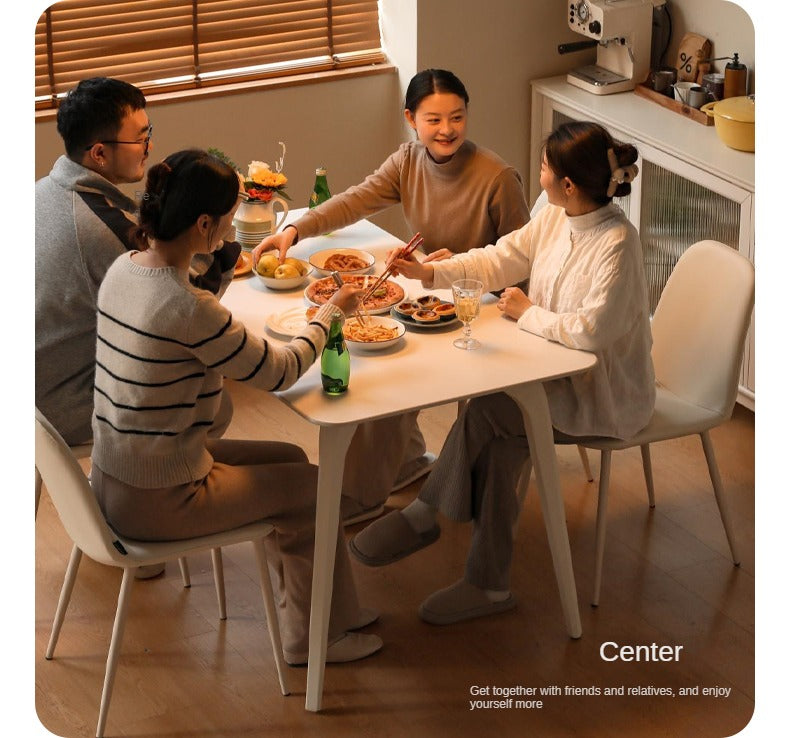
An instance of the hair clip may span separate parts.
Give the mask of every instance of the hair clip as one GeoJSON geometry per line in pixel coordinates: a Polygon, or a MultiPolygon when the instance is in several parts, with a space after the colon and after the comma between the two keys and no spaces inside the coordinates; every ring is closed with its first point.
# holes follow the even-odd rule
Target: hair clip
{"type": "Polygon", "coordinates": [[[611,176],[607,190],[607,197],[612,198],[620,184],[633,182],[639,170],[636,164],[628,165],[624,167],[620,167],[616,157],[612,148],[606,150],[611,172],[611,176]]]}

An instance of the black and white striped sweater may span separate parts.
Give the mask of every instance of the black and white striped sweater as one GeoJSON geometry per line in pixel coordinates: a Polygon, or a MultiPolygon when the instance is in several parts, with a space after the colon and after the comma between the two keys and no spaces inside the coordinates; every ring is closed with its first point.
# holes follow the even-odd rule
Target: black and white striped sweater
{"type": "Polygon", "coordinates": [[[94,440],[93,461],[104,472],[132,486],[147,488],[174,486],[203,478],[214,463],[206,448],[206,437],[219,408],[224,376],[270,391],[291,387],[321,353],[335,306],[324,305],[302,333],[285,346],[272,344],[248,332],[213,295],[190,284],[186,275],[174,268],[146,268],[132,262],[132,252],[121,255],[110,268],[99,290],[93,429],[94,440]]]}

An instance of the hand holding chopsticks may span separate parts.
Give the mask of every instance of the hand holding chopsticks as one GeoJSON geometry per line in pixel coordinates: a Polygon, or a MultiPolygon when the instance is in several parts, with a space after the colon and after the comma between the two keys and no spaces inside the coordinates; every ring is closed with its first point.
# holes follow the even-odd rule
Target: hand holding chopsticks
{"type": "MultiPolygon", "coordinates": [[[[369,316],[363,305],[362,297],[360,298],[359,307],[362,311],[362,314],[358,308],[354,312],[355,317],[360,325],[365,325],[369,316]],[[364,319],[362,318],[364,313],[364,319]]],[[[338,288],[342,288],[345,284],[341,276],[337,271],[333,271],[330,275],[333,280],[338,287],[338,288]]]]}
{"type": "Polygon", "coordinates": [[[398,259],[405,259],[425,241],[418,232],[413,237],[408,244],[393,255],[388,262],[384,271],[379,277],[364,293],[362,299],[362,303],[367,299],[390,278],[394,269],[394,261],[398,259]]]}

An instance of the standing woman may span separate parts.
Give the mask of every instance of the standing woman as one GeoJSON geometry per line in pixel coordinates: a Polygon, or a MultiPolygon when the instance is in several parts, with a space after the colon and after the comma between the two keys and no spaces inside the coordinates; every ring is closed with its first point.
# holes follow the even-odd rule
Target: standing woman
{"type": "MultiPolygon", "coordinates": [[[[648,299],[639,234],[611,198],[628,194],[636,170],[637,150],[629,144],[618,144],[598,123],[574,122],[561,125],[547,139],[539,178],[550,202],[526,226],[491,245],[432,264],[400,259],[394,263],[404,276],[421,279],[424,287],[442,288],[463,277],[482,280],[485,290],[499,289],[529,277],[528,295],[515,286],[505,289],[498,303],[499,309],[515,321],[518,328],[573,348],[594,352],[599,362],[588,373],[545,383],[556,443],[574,443],[592,436],[628,438],[649,422],[655,401],[648,299]]],[[[509,610],[516,603],[509,590],[513,526],[518,514],[516,486],[529,452],[521,411],[508,395],[501,393],[472,399],[451,429],[435,467],[414,502],[370,525],[351,542],[352,553],[369,566],[393,562],[435,541],[440,534],[436,519],[438,510],[453,521],[473,522],[473,534],[463,579],[425,599],[418,611],[424,621],[442,625],[509,610]]]]}
{"type": "MultiPolygon", "coordinates": [[[[124,253],[113,263],[99,289],[92,485],[106,519],[120,533],[136,540],[165,540],[201,536],[266,518],[276,531],[265,539],[271,567],[277,574],[285,659],[293,665],[307,660],[317,471],[299,446],[269,441],[212,440],[207,436],[218,414],[224,376],[243,381],[264,391],[284,389],[295,383],[322,351],[333,312],[354,310],[360,291],[344,286],[313,318],[303,333],[281,348],[249,333],[210,292],[195,288],[188,280],[192,256],[213,253],[227,236],[239,199],[239,181],[231,167],[199,149],[175,153],[150,169],[140,212],[138,238],[141,250],[124,253]]],[[[367,656],[382,647],[379,637],[347,632],[371,622],[377,614],[360,609],[343,539],[339,530],[327,661],[348,661],[367,656]]]]}
{"type": "MultiPolygon", "coordinates": [[[[403,144],[368,178],[310,211],[277,234],[267,237],[252,252],[255,263],[264,251],[278,248],[282,260],[289,248],[299,240],[341,228],[401,202],[409,230],[422,233],[428,262],[493,242],[524,225],[530,217],[519,173],[495,154],[466,139],[469,96],[462,82],[450,71],[429,68],[414,76],[406,91],[404,116],[416,135],[416,140],[403,144]]],[[[389,493],[427,472],[434,458],[425,453],[425,443],[417,424],[417,412],[359,425],[349,448],[344,477],[343,513],[347,523],[363,520],[380,513],[389,493]]]]}

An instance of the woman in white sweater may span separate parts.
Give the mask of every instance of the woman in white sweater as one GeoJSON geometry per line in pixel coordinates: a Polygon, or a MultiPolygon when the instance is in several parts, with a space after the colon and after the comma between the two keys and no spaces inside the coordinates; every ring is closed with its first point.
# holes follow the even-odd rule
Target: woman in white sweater
{"type": "MultiPolygon", "coordinates": [[[[632,145],[615,143],[605,128],[590,122],[571,122],[556,128],[545,144],[540,180],[550,203],[527,225],[490,245],[443,261],[426,263],[401,259],[394,262],[401,274],[422,280],[423,287],[449,287],[456,278],[481,279],[485,290],[495,290],[528,278],[528,294],[513,286],[504,290],[497,304],[500,310],[515,321],[517,328],[597,355],[598,363],[589,373],[545,384],[557,443],[573,443],[590,436],[628,437],[649,422],[655,396],[648,303],[641,246],[637,232],[611,197],[627,195],[636,172],[637,151],[632,145]]],[[[419,610],[421,618],[433,624],[446,624],[507,610],[514,606],[509,580],[512,551],[512,527],[518,514],[516,484],[529,452],[522,416],[514,401],[502,393],[470,400],[466,412],[455,423],[432,472],[414,503],[371,524],[353,539],[350,549],[361,562],[375,566],[397,561],[438,539],[437,511],[456,521],[473,521],[474,530],[463,579],[425,599],[419,610]]]]}
{"type": "MultiPolygon", "coordinates": [[[[92,485],[107,520],[119,532],[133,539],[154,540],[195,537],[265,519],[275,526],[275,534],[266,538],[270,565],[277,574],[285,659],[294,665],[307,661],[317,469],[297,445],[270,441],[211,440],[207,434],[217,419],[224,376],[248,383],[266,392],[286,388],[296,382],[322,352],[332,314],[355,309],[360,291],[345,287],[320,309],[301,335],[282,348],[248,332],[211,293],[192,287],[187,276],[193,255],[213,253],[228,233],[239,201],[239,181],[233,169],[201,150],[187,150],[173,154],[150,169],[139,217],[140,250],[123,253],[111,266],[99,290],[92,485]]],[[[359,607],[342,534],[339,530],[327,661],[348,661],[367,656],[382,647],[378,636],[348,632],[375,621],[377,614],[359,607]]]]}

